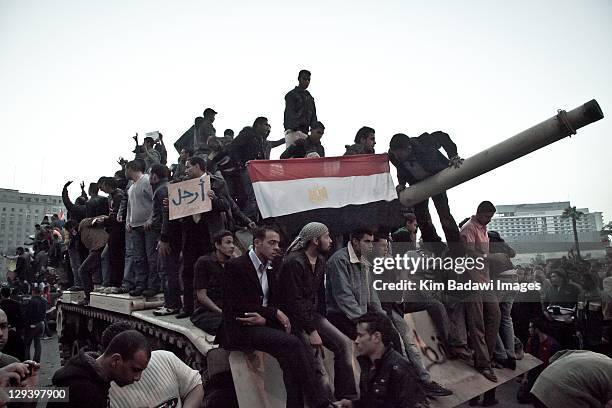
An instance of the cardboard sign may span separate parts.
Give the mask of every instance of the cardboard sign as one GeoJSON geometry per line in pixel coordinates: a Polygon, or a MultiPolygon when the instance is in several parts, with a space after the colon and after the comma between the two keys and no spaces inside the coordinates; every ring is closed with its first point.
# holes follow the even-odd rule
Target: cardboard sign
{"type": "Polygon", "coordinates": [[[203,177],[189,180],[178,183],[168,184],[169,214],[169,219],[172,220],[192,215],[208,212],[212,210],[212,203],[207,193],[211,190],[210,183],[210,175],[204,175],[203,177]]]}

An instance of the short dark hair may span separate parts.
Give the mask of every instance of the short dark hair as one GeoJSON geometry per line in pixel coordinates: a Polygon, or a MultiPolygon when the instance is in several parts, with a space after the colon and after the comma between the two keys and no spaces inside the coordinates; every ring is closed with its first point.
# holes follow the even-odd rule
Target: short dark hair
{"type": "Polygon", "coordinates": [[[275,232],[280,235],[280,234],[279,230],[275,227],[273,226],[265,225],[263,226],[259,226],[254,229],[253,234],[253,240],[258,239],[262,241],[265,240],[266,234],[269,230],[275,232]]]}
{"type": "Polygon", "coordinates": [[[161,164],[153,164],[150,170],[150,174],[155,174],[158,178],[163,179],[167,179],[168,177],[168,169],[165,165],[161,164]]]}
{"type": "Polygon", "coordinates": [[[73,219],[68,219],[70,220],[67,220],[63,227],[67,231],[74,228],[78,228],[78,224],[79,225],[77,221],[73,219]]]}
{"type": "Polygon", "coordinates": [[[230,231],[226,230],[223,230],[219,231],[213,235],[213,243],[217,244],[221,244],[223,240],[223,238],[228,237],[228,236],[233,237],[232,233],[230,231]]]}
{"type": "Polygon", "coordinates": [[[351,240],[356,238],[359,242],[366,235],[374,235],[374,233],[371,229],[363,228],[358,228],[354,230],[353,230],[350,235],[351,240]]]}
{"type": "Polygon", "coordinates": [[[186,147],[184,147],[180,150],[185,150],[185,151],[190,157],[194,155],[194,150],[192,148],[186,147]]]}
{"type": "Polygon", "coordinates": [[[0,290],[0,296],[4,297],[5,298],[9,298],[11,295],[11,288],[8,286],[3,286],[0,290]]]}
{"type": "Polygon", "coordinates": [[[320,129],[324,130],[325,128],[324,124],[322,122],[318,121],[313,125],[312,125],[310,129],[311,131],[315,129],[320,129]]]}
{"type": "Polygon", "coordinates": [[[115,354],[119,354],[124,361],[132,360],[135,354],[143,349],[149,357],[151,353],[151,348],[145,336],[136,330],[127,330],[116,335],[109,343],[104,352],[104,356],[109,357],[115,354]]]}
{"type": "Polygon", "coordinates": [[[477,213],[495,213],[496,211],[496,207],[489,201],[483,201],[478,205],[477,209],[477,213]]]}
{"type": "Polygon", "coordinates": [[[410,138],[406,135],[402,133],[398,133],[393,136],[390,141],[390,147],[389,145],[390,150],[394,150],[406,148],[410,146],[410,138]]]}
{"type": "Polygon", "coordinates": [[[545,331],[546,324],[542,319],[538,318],[532,318],[534,319],[530,319],[529,322],[532,326],[533,324],[534,329],[538,329],[541,331],[545,331]]]}
{"type": "Polygon", "coordinates": [[[194,119],[194,123],[196,127],[200,125],[203,122],[204,118],[200,116],[199,116],[194,119]]]}
{"type": "Polygon", "coordinates": [[[96,194],[99,192],[99,188],[98,183],[95,183],[93,182],[89,184],[88,190],[90,193],[91,194],[96,194]]]}
{"type": "Polygon", "coordinates": [[[395,330],[389,318],[384,315],[380,313],[373,312],[369,312],[357,319],[357,324],[362,323],[367,324],[366,331],[371,335],[376,332],[380,333],[383,344],[387,346],[392,344],[393,339],[395,330]]]}
{"type": "Polygon", "coordinates": [[[360,143],[360,140],[363,139],[367,138],[370,133],[375,133],[375,130],[370,127],[364,126],[358,130],[355,137],[354,142],[355,143],[360,143]]]}
{"type": "Polygon", "coordinates": [[[253,125],[253,127],[264,124],[264,123],[268,122],[268,119],[265,117],[257,117],[254,122],[253,125]]]}
{"type": "Polygon", "coordinates": [[[231,129],[225,129],[224,134],[225,135],[232,135],[232,136],[234,135],[234,131],[231,129]]]}
{"type": "Polygon", "coordinates": [[[21,253],[25,252],[24,248],[22,247],[17,247],[16,250],[17,252],[21,252],[21,253]]]}
{"type": "Polygon", "coordinates": [[[154,144],[155,142],[153,138],[148,136],[144,138],[144,142],[142,143],[147,143],[154,144]]]}
{"type": "Polygon", "coordinates": [[[100,341],[100,346],[102,350],[106,350],[106,349],[114,337],[123,332],[130,330],[135,330],[134,325],[128,322],[124,321],[120,321],[113,323],[106,328],[102,333],[100,341]]]}
{"type": "Polygon", "coordinates": [[[417,220],[417,219],[415,214],[411,212],[408,212],[404,214],[405,221],[411,223],[417,220]]]}
{"type": "Polygon", "coordinates": [[[553,269],[555,270],[551,271],[551,276],[553,273],[555,274],[561,278],[566,284],[569,280],[568,275],[565,270],[559,268],[557,269],[553,269]]]}
{"type": "Polygon", "coordinates": [[[203,116],[206,117],[210,117],[212,115],[216,115],[214,114],[218,113],[211,108],[206,108],[203,112],[203,116]]]}
{"type": "Polygon", "coordinates": [[[311,72],[303,69],[304,70],[300,70],[298,74],[298,79],[304,76],[311,76],[311,72]]]}
{"type": "Polygon", "coordinates": [[[201,170],[201,171],[205,172],[207,168],[207,165],[205,160],[201,157],[197,156],[194,156],[189,158],[188,162],[193,166],[199,166],[201,170]]]}
{"type": "Polygon", "coordinates": [[[133,171],[137,171],[144,172],[145,170],[145,165],[143,161],[141,160],[131,160],[133,161],[129,161],[126,165],[126,169],[132,170],[133,171]]]}

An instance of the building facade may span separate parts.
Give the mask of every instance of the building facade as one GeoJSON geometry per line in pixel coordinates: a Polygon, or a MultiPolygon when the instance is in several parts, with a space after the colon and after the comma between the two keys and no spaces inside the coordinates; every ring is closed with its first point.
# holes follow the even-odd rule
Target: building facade
{"type": "MultiPolygon", "coordinates": [[[[34,234],[35,230],[34,225],[41,223],[45,215],[60,214],[65,212],[61,196],[46,195],[23,193],[17,190],[0,188],[0,253],[8,255],[14,255],[17,247],[24,246],[24,243],[29,241],[28,237],[34,234]]],[[[0,262],[1,272],[3,275],[6,270],[7,263],[5,257],[0,262]]]]}

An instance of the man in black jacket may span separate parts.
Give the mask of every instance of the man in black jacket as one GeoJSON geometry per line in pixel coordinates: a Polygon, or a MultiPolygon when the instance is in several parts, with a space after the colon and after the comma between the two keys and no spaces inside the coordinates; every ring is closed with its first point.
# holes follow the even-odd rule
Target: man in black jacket
{"type": "Polygon", "coordinates": [[[55,372],[52,382],[55,387],[68,387],[69,402],[48,403],[46,407],[53,408],[106,408],[108,404],[108,392],[112,381],[121,387],[131,384],[140,379],[142,372],[147,368],[151,353],[151,349],[145,337],[140,333],[134,330],[129,330],[119,334],[113,338],[103,354],[99,356],[95,353],[86,353],[82,352],[68,361],[66,365],[55,372]]]}
{"type": "Polygon", "coordinates": [[[351,401],[346,399],[340,401],[337,406],[343,408],[415,408],[429,406],[425,395],[416,376],[410,362],[392,348],[393,327],[389,319],[382,315],[375,313],[368,313],[358,319],[356,345],[357,351],[359,355],[358,360],[361,368],[360,383],[360,399],[351,401]]]}
{"type": "Polygon", "coordinates": [[[314,362],[311,351],[295,336],[291,335],[291,324],[286,314],[278,308],[280,291],[274,270],[271,266],[272,261],[279,253],[280,234],[272,227],[259,227],[253,233],[253,249],[240,257],[229,260],[225,266],[225,278],[223,288],[223,318],[222,327],[217,337],[222,347],[229,350],[258,350],[268,353],[277,359],[282,370],[287,396],[287,407],[303,407],[303,395],[312,400],[311,407],[328,407],[329,403],[315,378],[314,362]]]}
{"type": "MultiPolygon", "coordinates": [[[[216,188],[215,183],[211,183],[211,189],[208,194],[212,202],[212,211],[185,217],[181,219],[183,242],[182,252],[183,256],[183,311],[175,316],[179,318],[185,318],[190,317],[194,310],[194,301],[195,297],[194,286],[194,265],[199,257],[214,250],[213,235],[224,228],[224,215],[230,208],[221,191],[216,188]]],[[[203,177],[207,172],[206,162],[200,156],[194,156],[186,162],[186,173],[190,179],[203,177]]]]}
{"type": "Polygon", "coordinates": [[[108,248],[108,272],[102,285],[106,288],[104,293],[116,293],[122,282],[123,278],[125,255],[125,226],[117,221],[117,216],[124,193],[120,188],[117,188],[117,181],[112,177],[103,177],[97,182],[101,190],[108,195],[110,208],[109,217],[104,220],[104,226],[109,235],[108,248]]]}
{"type": "Polygon", "coordinates": [[[346,150],[344,154],[346,156],[350,155],[367,154],[374,154],[375,152],[374,148],[376,144],[375,135],[375,131],[372,127],[364,126],[359,129],[355,136],[353,145],[345,145],[346,150]]]}
{"type": "Polygon", "coordinates": [[[90,183],[88,190],[90,197],[86,204],[86,217],[88,218],[100,216],[109,214],[109,207],[108,198],[99,195],[99,187],[97,183],[90,183]]]}
{"type": "MultiPolygon", "coordinates": [[[[329,254],[332,242],[326,225],[316,222],[311,222],[303,227],[298,236],[289,247],[283,262],[280,277],[280,284],[289,316],[292,322],[292,331],[308,346],[312,347],[318,367],[318,372],[325,372],[323,365],[323,345],[334,353],[334,387],[336,399],[357,399],[357,393],[352,365],[353,355],[353,341],[334,326],[325,318],[325,273],[327,268],[325,255],[329,254]]],[[[324,378],[325,386],[328,386],[328,379],[324,378]]]]}
{"type": "Polygon", "coordinates": [[[67,210],[67,219],[74,219],[77,223],[86,217],[86,207],[87,195],[84,190],[84,183],[81,183],[81,190],[82,194],[76,199],[74,203],[70,200],[68,193],[68,188],[72,183],[74,181],[67,181],[64,186],[62,192],[62,199],[63,203],[67,210]]]}
{"type": "Polygon", "coordinates": [[[307,89],[310,85],[311,73],[306,70],[301,70],[298,75],[298,85],[292,90],[285,95],[284,125],[287,148],[293,144],[297,140],[306,138],[310,127],[314,126],[317,121],[316,108],[314,99],[307,89]]]}
{"type": "MultiPolygon", "coordinates": [[[[398,194],[406,188],[406,183],[411,185],[423,180],[449,167],[459,168],[463,161],[457,154],[457,148],[449,136],[443,132],[438,131],[431,133],[425,133],[416,138],[411,138],[404,134],[395,134],[390,141],[389,157],[392,164],[396,167],[399,184],[397,188],[398,194]],[[446,151],[448,158],[439,151],[440,146],[446,151]]],[[[448,243],[460,243],[459,230],[455,220],[450,212],[446,191],[432,197],[435,206],[448,243]]],[[[441,239],[435,230],[428,207],[429,198],[414,205],[414,212],[425,243],[440,243],[441,239]]],[[[436,245],[433,249],[438,256],[444,248],[436,245]]],[[[459,245],[455,248],[450,248],[460,250],[461,246],[459,245]]]]}

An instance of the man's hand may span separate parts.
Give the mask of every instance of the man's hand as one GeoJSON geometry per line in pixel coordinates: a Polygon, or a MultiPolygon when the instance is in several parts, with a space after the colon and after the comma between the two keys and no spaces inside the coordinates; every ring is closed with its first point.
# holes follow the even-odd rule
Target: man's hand
{"type": "Polygon", "coordinates": [[[353,408],[353,404],[352,401],[345,399],[343,399],[339,401],[333,403],[334,406],[340,408],[353,408]]]}
{"type": "Polygon", "coordinates": [[[309,334],[309,341],[312,347],[322,347],[322,340],[320,337],[320,336],[316,330],[315,330],[309,334]]]}
{"type": "Polygon", "coordinates": [[[164,198],[162,201],[162,204],[165,209],[168,209],[169,207],[169,200],[168,198],[164,198]]]}
{"type": "Polygon", "coordinates": [[[404,185],[400,185],[396,186],[396,191],[399,195],[401,192],[402,191],[406,189],[406,186],[404,185]]]}
{"type": "Polygon", "coordinates": [[[254,230],[257,226],[255,222],[251,221],[248,224],[248,228],[252,230],[254,230]]]}
{"type": "Polygon", "coordinates": [[[167,242],[165,242],[159,241],[157,246],[158,254],[162,256],[166,257],[170,255],[171,249],[170,244],[167,242]]]}
{"type": "Polygon", "coordinates": [[[84,190],[85,185],[84,181],[81,181],[80,186],[81,189],[84,190]]]}
{"type": "Polygon", "coordinates": [[[279,309],[276,316],[278,321],[282,324],[287,334],[291,333],[291,326],[289,318],[279,309]]]}
{"type": "Polygon", "coordinates": [[[38,385],[39,379],[40,364],[31,360],[27,360],[23,363],[28,365],[29,375],[22,381],[20,386],[27,388],[34,388],[38,385]]]}
{"type": "Polygon", "coordinates": [[[449,159],[449,167],[459,168],[463,163],[464,161],[464,159],[463,159],[458,156],[455,156],[449,159]]]}
{"type": "Polygon", "coordinates": [[[138,133],[136,133],[135,136],[131,137],[136,141],[134,142],[138,143],[138,133]]]}
{"type": "Polygon", "coordinates": [[[131,234],[132,228],[131,224],[126,224],[126,230],[129,234],[130,232],[131,234]]]}
{"type": "Polygon", "coordinates": [[[245,317],[243,318],[236,318],[236,320],[240,322],[244,325],[253,326],[263,326],[266,324],[266,320],[264,317],[257,313],[244,313],[245,317]]]}
{"type": "Polygon", "coordinates": [[[208,197],[212,200],[212,199],[216,199],[217,197],[214,191],[213,190],[209,190],[207,193],[208,197]]]}
{"type": "Polygon", "coordinates": [[[144,225],[145,232],[146,231],[150,231],[152,227],[153,223],[152,220],[147,220],[144,225]]]}
{"type": "Polygon", "coordinates": [[[116,219],[118,223],[123,223],[123,221],[124,221],[122,216],[121,214],[117,214],[117,215],[116,219]]]}
{"type": "Polygon", "coordinates": [[[65,188],[69,186],[74,182],[70,180],[71,181],[67,181],[64,185],[65,188]]]}

